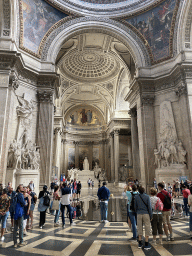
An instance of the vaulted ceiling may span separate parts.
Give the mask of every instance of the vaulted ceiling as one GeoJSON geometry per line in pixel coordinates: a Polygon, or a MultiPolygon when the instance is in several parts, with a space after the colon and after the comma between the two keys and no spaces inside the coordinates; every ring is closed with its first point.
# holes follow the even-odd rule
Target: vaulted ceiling
{"type": "Polygon", "coordinates": [[[97,108],[103,115],[104,119],[107,123],[115,111],[123,111],[128,110],[128,103],[124,101],[124,97],[125,97],[129,87],[130,81],[133,77],[135,72],[135,65],[133,59],[128,50],[120,41],[107,35],[100,33],[86,33],[70,39],[69,41],[63,44],[57,58],[57,64],[58,72],[61,76],[60,101],[62,112],[64,116],[75,106],[90,105],[97,108]]]}

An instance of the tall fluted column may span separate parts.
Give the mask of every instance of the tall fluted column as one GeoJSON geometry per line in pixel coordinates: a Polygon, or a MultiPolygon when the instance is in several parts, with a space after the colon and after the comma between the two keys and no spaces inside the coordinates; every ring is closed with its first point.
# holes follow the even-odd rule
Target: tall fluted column
{"type": "MultiPolygon", "coordinates": [[[[6,68],[6,70],[2,70],[0,74],[0,183],[5,183],[5,178],[6,174],[7,164],[8,149],[10,141],[9,136],[10,138],[11,126],[13,117],[15,100],[16,100],[15,94],[14,92],[18,87],[19,86],[18,81],[14,74],[9,74],[9,72],[6,68]]],[[[1,60],[1,64],[3,68],[3,60],[1,60]]],[[[5,63],[9,65],[9,62],[5,63]]]]}
{"type": "Polygon", "coordinates": [[[132,160],[132,146],[131,137],[129,137],[128,140],[128,156],[129,166],[132,166],[133,165],[132,160]]]}
{"type": "Polygon", "coordinates": [[[105,158],[104,149],[104,141],[100,141],[100,147],[101,153],[100,151],[101,156],[100,161],[100,168],[104,169],[105,158]]]}
{"type": "Polygon", "coordinates": [[[131,134],[132,152],[133,169],[133,173],[134,177],[138,179],[139,180],[141,179],[140,168],[140,163],[139,146],[138,135],[137,118],[137,113],[136,109],[131,109],[129,112],[129,113],[131,116],[131,134]]]}
{"type": "Polygon", "coordinates": [[[47,90],[45,91],[39,90],[37,94],[39,102],[39,106],[38,127],[38,140],[37,144],[40,148],[40,159],[41,157],[40,166],[40,185],[44,185],[45,183],[49,186],[50,182],[52,171],[52,161],[53,135],[54,113],[54,104],[53,106],[54,99],[54,95],[53,90],[47,90]]]}
{"type": "Polygon", "coordinates": [[[75,146],[75,168],[77,168],[78,170],[79,166],[79,142],[74,142],[75,146]]]}
{"type": "Polygon", "coordinates": [[[92,170],[92,166],[93,156],[93,142],[91,141],[92,142],[88,142],[89,148],[89,157],[88,155],[89,163],[89,169],[92,170]]]}
{"type": "Polygon", "coordinates": [[[114,148],[115,164],[115,182],[117,183],[119,180],[119,172],[118,174],[119,170],[119,130],[114,130],[114,148]]]}
{"type": "Polygon", "coordinates": [[[111,152],[110,151],[111,155],[111,176],[110,174],[111,181],[114,181],[115,180],[114,167],[114,143],[113,134],[111,133],[109,137],[110,138],[111,152]]]}
{"type": "Polygon", "coordinates": [[[108,175],[108,179],[110,176],[110,174],[108,172],[108,144],[106,139],[104,142],[105,159],[105,163],[104,168],[108,175]]]}
{"type": "Polygon", "coordinates": [[[58,179],[60,176],[60,172],[61,172],[60,168],[60,164],[61,148],[61,129],[62,128],[58,127],[54,129],[55,139],[54,155],[54,161],[53,166],[59,167],[58,168],[58,179]]]}

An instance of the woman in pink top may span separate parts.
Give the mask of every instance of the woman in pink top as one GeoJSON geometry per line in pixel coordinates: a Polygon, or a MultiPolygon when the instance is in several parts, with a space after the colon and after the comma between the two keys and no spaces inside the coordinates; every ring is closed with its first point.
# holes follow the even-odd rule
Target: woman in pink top
{"type": "Polygon", "coordinates": [[[190,190],[185,187],[187,186],[183,185],[183,191],[182,189],[183,199],[184,204],[186,215],[187,216],[189,216],[188,199],[189,194],[190,196],[190,190]]]}

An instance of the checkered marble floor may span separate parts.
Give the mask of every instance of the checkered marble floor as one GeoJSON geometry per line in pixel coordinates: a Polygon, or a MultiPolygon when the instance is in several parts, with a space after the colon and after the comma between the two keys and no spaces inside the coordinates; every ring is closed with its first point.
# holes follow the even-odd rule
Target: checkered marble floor
{"type": "MultiPolygon", "coordinates": [[[[62,230],[62,227],[54,227],[54,216],[47,214],[46,217],[46,223],[43,229],[39,229],[38,223],[39,221],[39,213],[35,209],[34,218],[34,229],[28,232],[24,239],[28,244],[21,248],[13,248],[12,234],[10,231],[6,234],[4,243],[1,242],[0,255],[26,256],[33,255],[52,255],[79,256],[83,255],[87,256],[106,255],[130,255],[139,256],[148,255],[156,256],[163,255],[161,256],[182,255],[192,255],[192,243],[189,238],[189,220],[181,219],[172,221],[172,223],[175,240],[176,241],[170,242],[163,241],[163,245],[152,246],[151,251],[144,251],[138,248],[135,242],[131,243],[127,240],[132,237],[132,233],[128,229],[127,223],[122,222],[100,223],[96,221],[89,221],[75,220],[76,226],[70,226],[68,218],[66,221],[66,228],[62,230]]],[[[8,221],[8,230],[10,230],[10,218],[8,221]]],[[[153,239],[150,236],[150,241],[153,239]]]]}

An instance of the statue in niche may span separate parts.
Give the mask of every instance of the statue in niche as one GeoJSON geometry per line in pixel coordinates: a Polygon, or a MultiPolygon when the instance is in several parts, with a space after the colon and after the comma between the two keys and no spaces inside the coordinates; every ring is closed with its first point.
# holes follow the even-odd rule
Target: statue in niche
{"type": "Polygon", "coordinates": [[[15,152],[17,148],[17,144],[16,140],[13,140],[13,141],[10,145],[8,152],[8,160],[7,167],[9,168],[13,168],[15,164],[15,152]]]}
{"type": "Polygon", "coordinates": [[[83,164],[83,170],[89,170],[89,163],[87,157],[85,157],[83,164]]]}
{"type": "Polygon", "coordinates": [[[185,164],[186,160],[186,155],[187,153],[184,149],[181,141],[180,140],[177,147],[178,151],[178,162],[181,164],[185,164]]]}
{"type": "Polygon", "coordinates": [[[158,166],[157,167],[157,168],[161,168],[161,156],[160,152],[156,149],[154,149],[155,161],[154,165],[158,166]]]}

